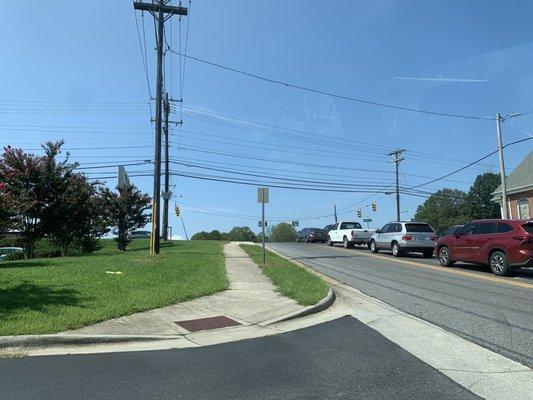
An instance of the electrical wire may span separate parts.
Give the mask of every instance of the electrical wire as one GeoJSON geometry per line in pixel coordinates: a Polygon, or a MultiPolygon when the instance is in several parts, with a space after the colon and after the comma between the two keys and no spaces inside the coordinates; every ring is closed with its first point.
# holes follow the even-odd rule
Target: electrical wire
{"type": "MultiPolygon", "coordinates": [[[[239,69],[231,67],[189,55],[188,58],[200,63],[201,63],[256,79],[270,83],[317,94],[325,95],[331,97],[354,102],[371,105],[398,110],[415,112],[437,116],[479,120],[489,120],[494,121],[495,117],[466,115],[441,112],[395,105],[348,96],[307,87],[300,85],[278,80],[265,77],[239,69]]],[[[184,55],[180,52],[170,49],[169,51],[179,55],[184,55]]]]}

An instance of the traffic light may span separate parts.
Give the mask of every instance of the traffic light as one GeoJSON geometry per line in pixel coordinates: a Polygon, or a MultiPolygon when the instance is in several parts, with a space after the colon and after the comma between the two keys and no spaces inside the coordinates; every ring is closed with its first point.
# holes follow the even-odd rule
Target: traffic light
{"type": "Polygon", "coordinates": [[[375,211],[373,212],[377,211],[377,205],[374,201],[371,205],[372,207],[372,211],[375,211]]]}
{"type": "Polygon", "coordinates": [[[359,209],[357,211],[357,217],[360,218],[362,217],[362,211],[363,210],[359,209]]]}
{"type": "Polygon", "coordinates": [[[177,205],[175,208],[175,212],[176,216],[178,216],[179,218],[180,214],[180,209],[177,205]]]}

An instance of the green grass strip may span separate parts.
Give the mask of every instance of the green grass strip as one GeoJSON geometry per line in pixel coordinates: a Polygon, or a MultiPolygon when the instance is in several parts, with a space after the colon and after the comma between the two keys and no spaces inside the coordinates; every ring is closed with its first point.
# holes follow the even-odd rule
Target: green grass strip
{"type": "Polygon", "coordinates": [[[203,241],[181,241],[162,243],[161,254],[154,256],[148,255],[149,244],[147,240],[134,240],[126,252],[118,252],[114,240],[104,240],[100,250],[90,255],[77,257],[53,258],[11,262],[0,262],[0,335],[39,334],[53,333],[77,328],[112,318],[123,316],[150,309],[166,306],[224,290],[228,287],[223,250],[223,242],[203,241]]]}
{"type": "MultiPolygon", "coordinates": [[[[329,290],[328,286],[322,279],[290,261],[272,252],[267,250],[266,257],[266,266],[261,268],[264,274],[270,278],[274,284],[283,295],[295,300],[302,305],[312,305],[317,303],[326,296],[329,290]]],[[[262,251],[261,246],[240,244],[241,248],[249,255],[256,264],[262,267],[262,251]]]]}

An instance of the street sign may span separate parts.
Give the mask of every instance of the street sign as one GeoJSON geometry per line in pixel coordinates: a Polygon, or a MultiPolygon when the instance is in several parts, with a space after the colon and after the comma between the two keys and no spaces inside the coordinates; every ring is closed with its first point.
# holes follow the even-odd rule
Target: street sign
{"type": "Polygon", "coordinates": [[[298,227],[299,225],[299,221],[295,220],[296,221],[292,221],[292,226],[294,227],[298,227]]]}
{"type": "Polygon", "coordinates": [[[257,191],[257,202],[260,203],[269,203],[269,189],[265,187],[259,187],[257,191]]]}
{"type": "Polygon", "coordinates": [[[118,170],[118,187],[122,189],[124,189],[130,186],[130,183],[128,175],[124,167],[119,165],[118,170]]]}
{"type": "Polygon", "coordinates": [[[370,218],[367,218],[363,219],[363,222],[372,222],[372,219],[370,218]]]}

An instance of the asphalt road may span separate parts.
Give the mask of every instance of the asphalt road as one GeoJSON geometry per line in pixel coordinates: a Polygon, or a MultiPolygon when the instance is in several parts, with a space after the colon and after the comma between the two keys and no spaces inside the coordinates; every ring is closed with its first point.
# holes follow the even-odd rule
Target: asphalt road
{"type": "Polygon", "coordinates": [[[296,331],[269,337],[199,348],[175,350],[64,356],[30,357],[18,359],[0,359],[0,398],[13,400],[22,399],[56,400],[67,399],[104,399],[108,400],[169,399],[411,399],[480,399],[441,373],[424,363],[378,333],[351,317],[344,317],[331,322],[296,331]]]}
{"type": "Polygon", "coordinates": [[[486,267],[458,264],[452,268],[439,267],[437,260],[405,257],[397,259],[389,255],[373,255],[365,248],[346,249],[318,244],[290,243],[270,243],[272,248],[321,272],[400,309],[446,329],[507,357],[533,368],[533,273],[525,271],[514,278],[502,278],[493,276],[486,267]]]}

